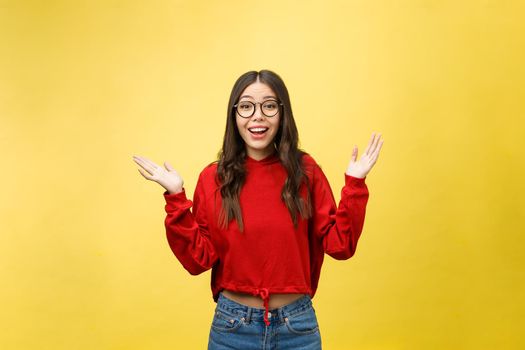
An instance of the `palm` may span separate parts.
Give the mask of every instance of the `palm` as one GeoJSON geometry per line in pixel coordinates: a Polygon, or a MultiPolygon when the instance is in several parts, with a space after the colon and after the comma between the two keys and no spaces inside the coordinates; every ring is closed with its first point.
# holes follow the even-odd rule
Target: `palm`
{"type": "Polygon", "coordinates": [[[363,178],[367,176],[373,166],[376,162],[379,155],[379,152],[383,144],[383,140],[380,140],[381,134],[376,135],[376,133],[374,132],[364,153],[358,160],[357,158],[358,150],[357,146],[354,146],[351,159],[346,171],[346,174],[355,177],[359,178],[363,178]]]}

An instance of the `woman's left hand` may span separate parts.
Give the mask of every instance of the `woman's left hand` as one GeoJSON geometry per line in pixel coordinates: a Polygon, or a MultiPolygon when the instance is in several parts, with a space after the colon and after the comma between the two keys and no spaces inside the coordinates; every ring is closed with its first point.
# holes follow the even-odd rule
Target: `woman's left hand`
{"type": "Polygon", "coordinates": [[[374,132],[364,153],[359,160],[357,160],[358,150],[357,145],[354,145],[352,156],[350,163],[346,171],[346,174],[354,177],[361,178],[365,178],[373,166],[376,162],[379,155],[379,152],[383,143],[383,140],[380,141],[381,134],[376,135],[376,133],[374,132]]]}

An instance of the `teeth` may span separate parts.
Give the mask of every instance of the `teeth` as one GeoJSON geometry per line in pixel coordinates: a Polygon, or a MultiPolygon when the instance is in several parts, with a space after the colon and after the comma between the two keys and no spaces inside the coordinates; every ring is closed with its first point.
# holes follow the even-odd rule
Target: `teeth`
{"type": "Polygon", "coordinates": [[[250,128],[249,130],[251,131],[258,132],[266,131],[268,128],[250,128]]]}

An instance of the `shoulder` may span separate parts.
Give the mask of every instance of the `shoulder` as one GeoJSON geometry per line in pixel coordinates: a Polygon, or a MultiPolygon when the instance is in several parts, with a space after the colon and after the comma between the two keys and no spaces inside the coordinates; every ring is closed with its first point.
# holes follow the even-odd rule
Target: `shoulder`
{"type": "Polygon", "coordinates": [[[217,171],[218,161],[214,161],[212,162],[207,164],[203,169],[200,174],[200,175],[205,176],[214,175],[217,171]]]}
{"type": "Polygon", "coordinates": [[[306,173],[311,176],[314,176],[317,172],[322,171],[320,166],[316,160],[314,159],[312,155],[306,152],[304,152],[302,156],[302,165],[306,173]]]}
{"type": "Polygon", "coordinates": [[[210,163],[209,163],[203,168],[199,174],[199,179],[206,182],[211,181],[213,181],[217,173],[218,161],[214,161],[210,163]]]}
{"type": "Polygon", "coordinates": [[[316,161],[309,153],[305,152],[302,155],[302,162],[304,166],[307,166],[312,167],[310,166],[318,165],[316,161]]]}
{"type": "Polygon", "coordinates": [[[211,193],[217,189],[217,182],[215,181],[217,170],[217,162],[213,162],[206,165],[201,171],[198,176],[198,179],[196,185],[196,192],[205,194],[207,197],[211,193]]]}
{"type": "Polygon", "coordinates": [[[304,153],[302,159],[303,166],[304,170],[308,177],[313,187],[324,186],[328,186],[328,179],[325,174],[320,164],[308,153],[304,153]]]}

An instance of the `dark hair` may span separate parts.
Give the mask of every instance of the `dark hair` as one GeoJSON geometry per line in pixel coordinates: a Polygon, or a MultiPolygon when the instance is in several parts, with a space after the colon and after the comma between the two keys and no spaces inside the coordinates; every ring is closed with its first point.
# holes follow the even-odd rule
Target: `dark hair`
{"type": "Polygon", "coordinates": [[[297,212],[305,219],[311,217],[311,206],[309,184],[302,162],[302,156],[307,153],[298,148],[298,132],[293,116],[288,91],[280,76],[269,70],[250,71],[240,76],[233,86],[228,104],[226,128],[222,148],[218,154],[217,178],[219,182],[222,201],[222,209],[219,216],[219,225],[226,229],[232,217],[236,219],[241,232],[245,231],[238,198],[246,176],[244,165],[246,154],[245,143],[237,128],[235,110],[233,106],[237,103],[241,94],[246,87],[258,80],[271,88],[282,105],[278,131],[273,141],[281,163],[287,171],[288,175],[281,192],[281,198],[288,208],[295,227],[298,225],[297,212]],[[303,181],[307,188],[307,197],[306,201],[298,194],[303,181]]]}

